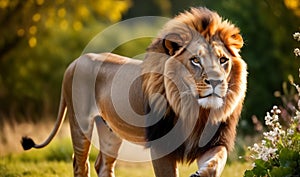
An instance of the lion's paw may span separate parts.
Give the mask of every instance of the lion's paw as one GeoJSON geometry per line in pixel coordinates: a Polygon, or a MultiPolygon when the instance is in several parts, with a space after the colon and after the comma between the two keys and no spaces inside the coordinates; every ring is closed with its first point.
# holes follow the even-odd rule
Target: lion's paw
{"type": "Polygon", "coordinates": [[[193,174],[189,176],[191,177],[200,177],[200,175],[198,171],[197,171],[193,174]]]}

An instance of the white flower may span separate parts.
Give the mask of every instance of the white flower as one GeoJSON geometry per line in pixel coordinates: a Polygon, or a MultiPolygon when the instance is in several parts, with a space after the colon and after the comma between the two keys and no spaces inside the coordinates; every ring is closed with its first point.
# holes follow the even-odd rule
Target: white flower
{"type": "Polygon", "coordinates": [[[281,128],[281,126],[278,121],[279,121],[279,116],[277,115],[281,113],[280,109],[277,106],[273,106],[273,107],[272,111],[271,109],[272,117],[268,111],[267,114],[265,117],[265,124],[268,126],[272,128],[277,127],[281,128]]]}
{"type": "Polygon", "coordinates": [[[270,159],[275,158],[273,157],[277,157],[275,156],[277,149],[275,148],[266,148],[265,147],[264,152],[265,153],[261,154],[262,158],[262,160],[267,161],[270,159]]]}
{"type": "Polygon", "coordinates": [[[297,39],[295,40],[300,41],[300,33],[298,32],[297,32],[293,34],[294,39],[297,39]]]}
{"type": "Polygon", "coordinates": [[[267,115],[265,117],[265,124],[268,126],[272,126],[272,119],[274,118],[271,117],[269,112],[267,112],[267,115]]]}
{"type": "Polygon", "coordinates": [[[287,128],[287,135],[290,136],[294,135],[294,130],[289,128],[288,130],[287,128]]]}
{"type": "Polygon", "coordinates": [[[294,51],[295,56],[298,56],[296,57],[300,56],[300,49],[299,48],[295,48],[294,51]]]}
{"type": "Polygon", "coordinates": [[[279,128],[280,130],[282,128],[281,124],[278,122],[276,122],[274,126],[275,127],[279,128]]]}
{"type": "Polygon", "coordinates": [[[253,152],[256,152],[256,155],[253,155],[252,158],[261,159],[265,161],[267,161],[276,157],[276,154],[277,148],[270,148],[263,146],[258,146],[256,143],[257,147],[253,147],[254,150],[257,150],[253,152]]]}
{"type": "MultiPolygon", "coordinates": [[[[300,112],[298,111],[296,111],[296,116],[293,117],[294,121],[298,121],[300,117],[300,112]]],[[[299,100],[299,102],[300,102],[300,101],[299,100]]]]}

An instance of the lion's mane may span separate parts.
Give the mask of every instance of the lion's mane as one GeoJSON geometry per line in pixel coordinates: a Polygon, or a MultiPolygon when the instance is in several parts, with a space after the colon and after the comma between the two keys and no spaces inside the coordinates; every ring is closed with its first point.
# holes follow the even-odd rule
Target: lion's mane
{"type": "Polygon", "coordinates": [[[191,10],[180,14],[168,22],[158,36],[150,45],[147,50],[147,54],[142,66],[144,75],[143,80],[143,89],[146,99],[149,104],[148,109],[155,109],[157,112],[166,111],[158,123],[147,128],[147,140],[151,141],[161,137],[168,133],[173,127],[180,117],[184,117],[185,120],[196,119],[195,125],[186,125],[194,127],[191,133],[182,145],[175,150],[172,156],[178,160],[186,160],[190,163],[210,148],[214,146],[222,145],[226,147],[229,152],[233,149],[236,132],[236,127],[241,112],[246,90],[246,79],[247,75],[245,62],[241,58],[239,54],[240,49],[243,45],[243,41],[238,28],[226,20],[224,20],[216,13],[204,8],[192,8],[191,10]],[[181,46],[187,46],[195,35],[196,32],[202,35],[208,41],[215,36],[219,36],[225,47],[233,57],[232,68],[227,79],[229,88],[223,107],[216,110],[212,110],[201,108],[191,98],[182,103],[179,91],[174,84],[168,84],[164,75],[165,64],[170,57],[170,53],[167,53],[163,43],[167,35],[171,33],[178,33],[183,42],[181,46]],[[203,147],[199,148],[199,140],[205,125],[209,121],[213,123],[221,122],[218,130],[211,140],[203,147]],[[153,94],[158,94],[162,96],[155,99],[148,100],[153,94]],[[167,106],[164,111],[162,105],[164,100],[167,100],[167,106]],[[167,92],[171,92],[172,98],[167,98],[167,92]],[[195,114],[192,110],[200,110],[195,114]]]}

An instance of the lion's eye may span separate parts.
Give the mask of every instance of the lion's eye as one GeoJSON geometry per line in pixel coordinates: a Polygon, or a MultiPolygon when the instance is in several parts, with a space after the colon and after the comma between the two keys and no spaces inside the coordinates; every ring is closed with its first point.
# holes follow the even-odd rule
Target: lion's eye
{"type": "Polygon", "coordinates": [[[196,57],[194,57],[190,59],[192,64],[196,66],[199,66],[200,68],[200,59],[196,57]]]}
{"type": "Polygon", "coordinates": [[[221,64],[225,64],[229,59],[225,57],[222,57],[219,59],[220,63],[221,64]]]}

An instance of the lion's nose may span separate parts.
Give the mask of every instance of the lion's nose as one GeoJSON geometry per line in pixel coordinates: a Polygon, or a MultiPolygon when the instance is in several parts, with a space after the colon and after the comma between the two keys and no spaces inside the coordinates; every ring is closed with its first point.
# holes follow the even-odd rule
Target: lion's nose
{"type": "Polygon", "coordinates": [[[214,88],[218,85],[222,83],[222,80],[217,80],[209,79],[211,80],[205,79],[204,81],[205,83],[210,85],[214,88]]]}

